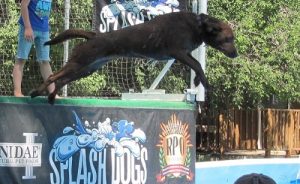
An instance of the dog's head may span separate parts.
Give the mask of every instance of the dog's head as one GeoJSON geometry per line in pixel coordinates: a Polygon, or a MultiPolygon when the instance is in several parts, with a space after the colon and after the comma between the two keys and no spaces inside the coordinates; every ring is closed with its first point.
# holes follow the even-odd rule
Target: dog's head
{"type": "Polygon", "coordinates": [[[238,56],[237,51],[234,44],[234,35],[232,30],[229,25],[217,19],[212,17],[205,14],[201,14],[196,18],[198,18],[198,22],[200,27],[201,27],[202,37],[203,35],[202,39],[205,43],[218,50],[225,54],[227,56],[231,58],[234,58],[238,56]]]}

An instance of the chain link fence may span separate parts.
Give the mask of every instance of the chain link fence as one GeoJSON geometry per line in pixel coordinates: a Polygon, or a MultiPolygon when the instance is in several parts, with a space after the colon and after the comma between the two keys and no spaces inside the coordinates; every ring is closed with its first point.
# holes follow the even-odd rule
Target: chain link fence
{"type": "MultiPolygon", "coordinates": [[[[127,59],[121,58],[109,63],[90,76],[75,82],[70,83],[67,87],[67,95],[71,97],[107,97],[116,98],[120,97],[121,93],[130,91],[140,92],[144,89],[149,88],[151,84],[164,66],[165,62],[139,59],[127,59]]],[[[20,14],[20,2],[17,0],[1,0],[0,7],[0,85],[0,95],[8,96],[13,95],[13,90],[12,73],[17,46],[18,22],[20,14]]],[[[190,69],[176,61],[160,83],[157,88],[161,89],[165,89],[167,93],[182,93],[184,89],[189,88],[190,74],[190,69]]],[[[95,9],[93,0],[79,0],[75,2],[73,0],[71,4],[69,24],[70,22],[70,28],[78,28],[92,30],[93,28],[94,9],[95,9]]],[[[35,50],[32,49],[29,59],[24,68],[24,74],[22,84],[23,94],[28,95],[32,89],[37,88],[42,82],[42,78],[40,73],[38,64],[35,60],[35,50]]],[[[65,23],[64,21],[65,5],[63,0],[53,1],[50,23],[51,27],[51,37],[52,37],[64,30],[65,23]]],[[[63,66],[64,50],[63,44],[59,44],[51,47],[51,65],[54,72],[58,70],[63,66]]],[[[69,51],[71,54],[73,46],[83,41],[78,39],[69,41],[69,51]]],[[[188,3],[190,8],[192,3],[188,3]]]]}

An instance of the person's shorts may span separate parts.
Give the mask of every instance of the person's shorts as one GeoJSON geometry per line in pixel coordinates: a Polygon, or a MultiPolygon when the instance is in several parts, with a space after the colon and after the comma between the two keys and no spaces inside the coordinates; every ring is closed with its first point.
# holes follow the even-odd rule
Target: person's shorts
{"type": "Polygon", "coordinates": [[[33,31],[34,33],[34,43],[30,42],[25,39],[24,34],[25,29],[24,26],[20,25],[19,27],[18,40],[17,59],[27,60],[31,49],[34,44],[36,54],[36,58],[38,62],[49,62],[50,60],[49,54],[50,50],[50,47],[48,46],[44,46],[45,41],[49,41],[49,32],[33,31]]]}

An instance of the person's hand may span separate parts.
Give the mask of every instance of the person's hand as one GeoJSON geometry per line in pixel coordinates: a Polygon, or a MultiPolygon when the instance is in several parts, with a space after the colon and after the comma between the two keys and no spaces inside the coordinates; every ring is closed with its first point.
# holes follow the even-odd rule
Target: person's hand
{"type": "Polygon", "coordinates": [[[34,40],[34,34],[32,28],[25,28],[24,35],[25,39],[30,42],[33,42],[34,40]]]}

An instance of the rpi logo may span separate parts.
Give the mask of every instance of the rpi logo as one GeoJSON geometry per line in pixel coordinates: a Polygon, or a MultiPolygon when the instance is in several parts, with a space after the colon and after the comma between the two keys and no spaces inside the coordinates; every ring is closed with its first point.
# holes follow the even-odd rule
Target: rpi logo
{"type": "Polygon", "coordinates": [[[40,143],[35,143],[35,137],[39,135],[36,133],[23,133],[23,136],[25,136],[25,143],[0,143],[0,167],[25,167],[25,175],[21,177],[23,178],[21,179],[36,179],[36,177],[33,172],[33,167],[40,167],[41,165],[41,158],[42,144],[40,143]]]}

